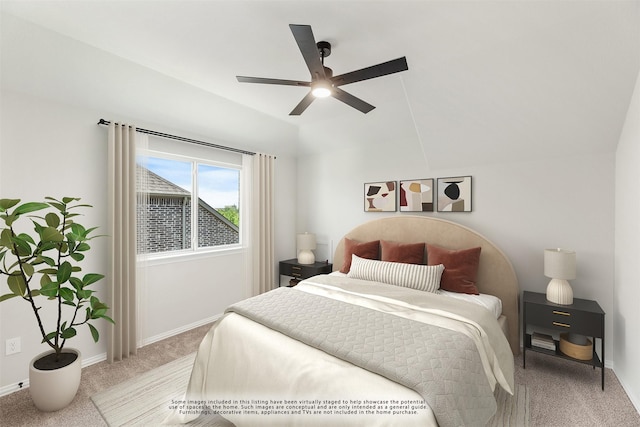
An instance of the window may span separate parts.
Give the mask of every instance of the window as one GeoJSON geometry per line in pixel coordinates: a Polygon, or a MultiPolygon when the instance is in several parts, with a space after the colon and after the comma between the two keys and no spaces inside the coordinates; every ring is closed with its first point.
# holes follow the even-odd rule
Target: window
{"type": "Polygon", "coordinates": [[[150,152],[137,156],[137,183],[138,203],[137,220],[138,232],[137,241],[139,254],[146,254],[194,251],[209,248],[232,247],[240,243],[240,166],[222,164],[207,160],[193,159],[162,153],[150,152]]]}

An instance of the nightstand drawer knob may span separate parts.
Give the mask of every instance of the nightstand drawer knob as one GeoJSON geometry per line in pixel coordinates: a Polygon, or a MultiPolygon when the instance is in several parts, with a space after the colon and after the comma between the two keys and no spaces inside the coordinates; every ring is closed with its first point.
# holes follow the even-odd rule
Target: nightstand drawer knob
{"type": "Polygon", "coordinates": [[[553,322],[553,325],[558,326],[569,328],[571,327],[571,325],[564,323],[557,322],[553,322]]]}
{"type": "Polygon", "coordinates": [[[571,313],[569,313],[561,311],[553,310],[553,314],[561,315],[566,316],[571,316],[571,313]]]}
{"type": "Polygon", "coordinates": [[[301,267],[297,266],[292,266],[292,268],[291,266],[292,270],[301,270],[301,267]]]}

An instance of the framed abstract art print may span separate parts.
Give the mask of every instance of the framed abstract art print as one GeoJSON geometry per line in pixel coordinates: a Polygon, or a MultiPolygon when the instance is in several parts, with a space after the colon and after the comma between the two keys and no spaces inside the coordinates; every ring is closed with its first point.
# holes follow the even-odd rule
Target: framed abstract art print
{"type": "Polygon", "coordinates": [[[393,212],[397,210],[396,203],[396,181],[387,181],[383,182],[364,183],[364,208],[365,212],[393,212]]]}
{"type": "Polygon", "coordinates": [[[472,212],[472,176],[463,176],[461,177],[438,178],[437,183],[437,212],[472,212]]]}
{"type": "Polygon", "coordinates": [[[419,179],[417,180],[401,180],[399,185],[400,199],[400,212],[434,212],[434,179],[419,179]]]}

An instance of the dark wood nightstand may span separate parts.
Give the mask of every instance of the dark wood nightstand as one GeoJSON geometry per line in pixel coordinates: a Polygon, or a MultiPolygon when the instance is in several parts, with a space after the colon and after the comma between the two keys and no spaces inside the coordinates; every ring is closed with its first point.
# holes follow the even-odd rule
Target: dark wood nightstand
{"type": "Polygon", "coordinates": [[[605,313],[596,301],[574,298],[572,305],[561,305],[550,302],[546,298],[546,294],[525,291],[523,298],[523,368],[526,368],[526,352],[530,350],[554,356],[581,363],[589,364],[601,368],[601,386],[604,391],[604,379],[605,371],[604,366],[605,344],[605,313]],[[593,342],[593,354],[591,360],[580,360],[564,355],[559,349],[559,342],[555,340],[555,350],[549,350],[531,345],[532,334],[527,333],[527,325],[534,329],[538,328],[545,330],[558,331],[562,333],[570,332],[591,337],[593,342]],[[601,339],[601,361],[596,352],[596,337],[601,339]]]}
{"type": "Polygon", "coordinates": [[[332,264],[326,261],[322,262],[316,262],[313,264],[302,264],[298,263],[297,258],[286,260],[279,262],[279,275],[283,275],[290,276],[294,278],[290,283],[296,284],[300,281],[319,274],[329,274],[332,270],[332,264]]]}

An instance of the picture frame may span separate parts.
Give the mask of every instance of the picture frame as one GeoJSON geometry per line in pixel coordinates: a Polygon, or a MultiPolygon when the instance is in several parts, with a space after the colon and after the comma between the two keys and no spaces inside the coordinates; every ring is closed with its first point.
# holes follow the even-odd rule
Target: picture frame
{"type": "Polygon", "coordinates": [[[460,176],[458,177],[437,178],[437,212],[472,212],[472,176],[460,176]]]}
{"type": "Polygon", "coordinates": [[[401,212],[433,212],[435,203],[434,202],[435,193],[434,178],[429,178],[427,179],[403,180],[399,181],[399,208],[401,212]]]}
{"type": "Polygon", "coordinates": [[[385,181],[381,182],[364,183],[364,212],[395,212],[397,209],[396,197],[397,185],[396,181],[385,181]]]}

